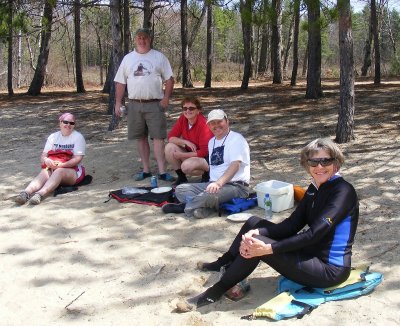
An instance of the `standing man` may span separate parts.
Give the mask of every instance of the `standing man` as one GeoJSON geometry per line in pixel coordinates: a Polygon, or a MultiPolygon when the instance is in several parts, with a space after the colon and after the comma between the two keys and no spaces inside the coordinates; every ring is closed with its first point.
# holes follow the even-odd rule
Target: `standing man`
{"type": "Polygon", "coordinates": [[[174,81],[172,69],[168,60],[162,53],[151,48],[151,31],[146,28],[139,28],[135,34],[135,50],[126,55],[123,59],[115,77],[115,115],[120,116],[122,111],[120,110],[126,87],[128,91],[128,102],[127,106],[128,120],[128,140],[136,139],[138,150],[143,166],[143,171],[136,174],[135,180],[139,181],[151,176],[150,167],[150,147],[148,139],[149,135],[153,142],[153,148],[159,171],[158,178],[167,181],[174,181],[173,177],[165,171],[164,139],[167,137],[167,129],[165,111],[167,108],[173,91],[174,81]],[[165,86],[163,91],[163,83],[165,86]]]}
{"type": "Polygon", "coordinates": [[[250,175],[250,152],[248,143],[242,135],[234,131],[230,130],[228,118],[224,111],[219,109],[214,109],[208,115],[207,124],[214,136],[208,143],[209,157],[209,166],[210,182],[204,183],[182,184],[176,187],[175,192],[176,197],[180,202],[176,204],[167,204],[162,207],[163,213],[185,213],[188,217],[204,218],[214,213],[219,209],[219,205],[234,198],[247,198],[250,191],[249,187],[250,175]]]}

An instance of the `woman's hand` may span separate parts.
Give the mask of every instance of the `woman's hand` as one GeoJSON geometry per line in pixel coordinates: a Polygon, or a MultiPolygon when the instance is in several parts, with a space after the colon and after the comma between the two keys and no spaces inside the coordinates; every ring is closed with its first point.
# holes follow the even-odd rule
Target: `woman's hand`
{"type": "Polygon", "coordinates": [[[191,148],[189,149],[193,152],[196,152],[197,150],[197,149],[196,145],[188,140],[184,140],[183,143],[184,141],[184,146],[188,148],[191,148]]]}
{"type": "Polygon", "coordinates": [[[47,167],[48,168],[52,170],[53,170],[57,169],[58,165],[59,162],[54,161],[47,157],[44,159],[44,163],[47,167]]]}
{"type": "Polygon", "coordinates": [[[268,255],[273,253],[271,244],[267,244],[260,240],[254,237],[255,235],[259,235],[258,229],[254,229],[256,230],[251,230],[242,236],[242,239],[239,251],[242,257],[248,259],[261,256],[268,255]]]}

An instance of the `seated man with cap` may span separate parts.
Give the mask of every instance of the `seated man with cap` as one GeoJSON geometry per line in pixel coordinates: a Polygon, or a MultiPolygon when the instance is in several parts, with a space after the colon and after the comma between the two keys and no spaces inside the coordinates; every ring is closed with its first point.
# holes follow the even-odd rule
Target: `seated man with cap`
{"type": "Polygon", "coordinates": [[[179,202],[164,205],[162,209],[164,213],[184,213],[189,217],[204,218],[214,213],[219,209],[219,205],[234,198],[247,198],[250,191],[249,187],[250,175],[250,152],[248,143],[242,135],[234,131],[230,130],[228,117],[222,109],[214,109],[208,115],[207,124],[214,136],[208,143],[209,155],[209,167],[210,181],[207,183],[200,183],[182,184],[176,187],[175,194],[179,202]]]}

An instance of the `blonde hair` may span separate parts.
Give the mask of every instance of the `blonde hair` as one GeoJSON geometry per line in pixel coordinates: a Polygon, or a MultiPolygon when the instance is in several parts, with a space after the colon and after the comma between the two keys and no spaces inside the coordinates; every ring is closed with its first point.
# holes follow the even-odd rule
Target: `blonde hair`
{"type": "Polygon", "coordinates": [[[75,117],[72,113],[68,112],[64,113],[62,113],[59,117],[59,121],[61,122],[67,118],[69,116],[71,116],[74,122],[75,122],[75,117]]]}

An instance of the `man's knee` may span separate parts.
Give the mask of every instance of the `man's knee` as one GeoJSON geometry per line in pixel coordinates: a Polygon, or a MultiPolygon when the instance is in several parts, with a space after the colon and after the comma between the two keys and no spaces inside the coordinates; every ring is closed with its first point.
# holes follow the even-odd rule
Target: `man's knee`
{"type": "Polygon", "coordinates": [[[165,146],[165,153],[166,155],[170,155],[177,149],[177,145],[176,145],[172,143],[167,143],[165,146]]]}
{"type": "Polygon", "coordinates": [[[185,183],[177,186],[175,190],[175,193],[177,196],[186,194],[187,192],[192,191],[192,186],[189,184],[185,183]]]}
{"type": "Polygon", "coordinates": [[[181,184],[175,188],[175,193],[178,194],[182,194],[190,191],[194,191],[193,190],[192,188],[193,188],[191,184],[187,183],[183,183],[181,184]]]}
{"type": "Polygon", "coordinates": [[[190,161],[190,159],[186,159],[188,160],[183,161],[181,165],[181,168],[184,173],[188,175],[192,175],[191,174],[193,170],[193,165],[190,161]]]}

